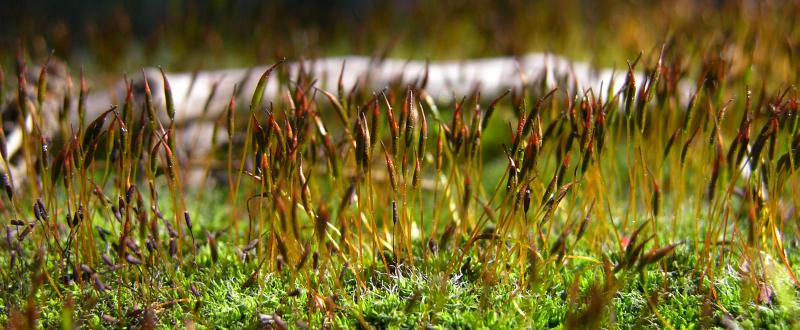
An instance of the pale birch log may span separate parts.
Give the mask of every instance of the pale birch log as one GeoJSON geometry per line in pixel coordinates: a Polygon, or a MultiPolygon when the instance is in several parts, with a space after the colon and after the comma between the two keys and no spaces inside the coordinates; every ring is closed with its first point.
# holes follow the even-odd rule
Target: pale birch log
{"type": "MultiPolygon", "coordinates": [[[[348,89],[356,84],[369,90],[378,91],[398,80],[404,85],[417,83],[427,71],[428,76],[426,92],[438,101],[448,102],[478,89],[485,99],[490,99],[508,89],[521,86],[523,80],[529,83],[544,80],[548,86],[554,87],[557,81],[566,82],[567,86],[559,86],[574,92],[582,92],[591,88],[599,95],[605,95],[609,84],[613,82],[612,90],[617,91],[624,85],[626,72],[609,69],[595,69],[587,63],[571,61],[563,57],[547,54],[530,54],[519,58],[507,57],[440,62],[408,61],[390,59],[378,62],[368,57],[354,56],[327,58],[307,61],[302,64],[312,77],[318,80],[316,87],[331,91],[336,90],[340,73],[344,64],[342,80],[344,86],[348,89]]],[[[214,118],[224,110],[235,85],[242,89],[236,103],[249,105],[256,83],[267,67],[256,67],[248,69],[235,69],[204,71],[197,73],[168,73],[167,77],[170,83],[176,108],[176,122],[190,122],[200,117],[213,85],[217,85],[216,93],[210,104],[208,116],[214,118]]],[[[124,83],[119,83],[115,92],[103,91],[91,95],[87,102],[87,119],[107,109],[124,95],[124,83]]],[[[159,71],[155,69],[146,69],[146,73],[158,107],[163,110],[163,88],[159,71]]],[[[280,98],[279,82],[276,74],[268,82],[262,103],[280,98]]],[[[302,65],[297,62],[285,63],[290,77],[295,77],[302,65]]],[[[636,82],[643,81],[643,76],[636,72],[636,82]]],[[[158,111],[163,116],[166,120],[166,112],[158,111]]],[[[141,81],[138,74],[134,81],[141,81]]]]}

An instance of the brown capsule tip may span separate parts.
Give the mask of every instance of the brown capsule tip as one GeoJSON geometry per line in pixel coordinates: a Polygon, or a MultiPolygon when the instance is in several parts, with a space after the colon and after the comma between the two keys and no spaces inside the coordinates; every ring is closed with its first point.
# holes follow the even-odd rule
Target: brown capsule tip
{"type": "Polygon", "coordinates": [[[134,256],[129,254],[125,258],[127,262],[134,265],[142,265],[142,261],[134,256]]]}
{"type": "Polygon", "coordinates": [[[189,211],[184,211],[184,219],[187,226],[190,231],[193,229],[191,218],[188,212],[189,211]]]}

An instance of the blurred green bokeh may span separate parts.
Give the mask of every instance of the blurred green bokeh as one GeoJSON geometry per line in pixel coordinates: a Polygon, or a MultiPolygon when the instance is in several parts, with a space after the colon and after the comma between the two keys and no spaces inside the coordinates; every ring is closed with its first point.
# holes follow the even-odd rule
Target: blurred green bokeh
{"type": "MultiPolygon", "coordinates": [[[[669,43],[688,57],[702,53],[697,47],[712,48],[737,37],[745,51],[786,53],[792,57],[797,51],[799,7],[796,2],[749,1],[737,2],[684,0],[672,1],[588,1],[574,0],[552,1],[396,1],[382,2],[365,0],[297,1],[216,0],[212,1],[151,0],[131,1],[85,1],[33,0],[29,1],[3,1],[1,13],[0,47],[9,50],[24,45],[33,59],[43,58],[53,51],[57,57],[85,66],[89,72],[114,73],[146,66],[162,65],[174,70],[266,64],[278,57],[292,58],[342,54],[387,55],[404,58],[462,58],[520,54],[532,51],[551,51],[577,59],[594,61],[599,64],[620,66],[640,52],[655,53],[662,44],[669,43]]],[[[3,52],[2,63],[9,63],[12,52],[3,52]]],[[[767,70],[787,73],[785,67],[767,70]]]]}

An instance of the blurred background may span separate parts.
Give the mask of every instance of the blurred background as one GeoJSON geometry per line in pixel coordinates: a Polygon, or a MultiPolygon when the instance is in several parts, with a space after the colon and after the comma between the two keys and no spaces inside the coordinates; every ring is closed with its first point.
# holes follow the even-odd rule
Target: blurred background
{"type": "Polygon", "coordinates": [[[758,71],[771,77],[793,79],[798,75],[794,59],[798,51],[799,1],[711,1],[689,0],[647,1],[623,0],[496,1],[482,0],[457,1],[287,0],[264,1],[252,0],[124,0],[118,1],[0,0],[0,43],[2,64],[12,63],[15,51],[22,44],[32,61],[42,61],[51,51],[72,66],[84,65],[88,72],[118,74],[145,66],[164,66],[173,71],[266,64],[279,57],[295,58],[352,54],[436,59],[512,55],[535,51],[550,51],[603,65],[619,65],[639,54],[657,54],[663,44],[669,45],[667,51],[686,57],[707,56],[709,49],[717,49],[722,56],[751,58],[758,71]],[[777,61],[768,61],[770,54],[781,54],[777,61]]]}

